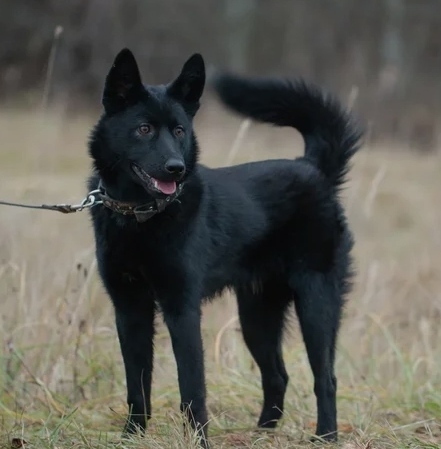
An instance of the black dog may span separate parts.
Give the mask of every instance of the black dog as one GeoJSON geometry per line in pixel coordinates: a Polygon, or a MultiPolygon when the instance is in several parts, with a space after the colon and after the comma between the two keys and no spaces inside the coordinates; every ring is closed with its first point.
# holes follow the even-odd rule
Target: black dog
{"type": "Polygon", "coordinates": [[[90,143],[90,154],[94,162],[94,173],[89,182],[90,190],[100,187],[103,204],[92,209],[99,272],[115,308],[117,329],[126,371],[129,413],[124,432],[143,430],[151,413],[151,382],[153,363],[154,314],[160,310],[169,329],[177,365],[182,408],[206,447],[207,421],[203,350],[200,322],[202,298],[214,297],[228,287],[235,290],[244,339],[261,372],[263,392],[263,409],[258,423],[260,427],[274,427],[282,414],[288,377],[282,357],[282,335],[288,307],[294,302],[314,377],[318,413],[317,434],[328,439],[336,439],[336,379],[334,373],[335,346],[344,297],[349,288],[351,237],[338,196],[350,158],[357,150],[360,134],[337,102],[302,82],[249,79],[220,74],[213,84],[222,101],[236,111],[257,120],[296,128],[302,133],[306,145],[305,156],[294,160],[273,160],[211,170],[197,163],[198,147],[192,124],[205,83],[204,61],[197,53],[186,62],[179,77],[169,85],[143,86],[135,58],[127,48],[119,53],[107,77],[103,97],[104,113],[93,131],[90,143]]]}

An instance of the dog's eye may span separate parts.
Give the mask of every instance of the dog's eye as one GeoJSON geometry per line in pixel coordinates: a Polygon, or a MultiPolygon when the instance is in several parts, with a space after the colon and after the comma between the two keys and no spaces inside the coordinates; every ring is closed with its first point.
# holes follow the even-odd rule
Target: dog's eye
{"type": "Polygon", "coordinates": [[[179,138],[183,137],[185,135],[185,131],[183,127],[184,126],[179,125],[175,127],[174,132],[175,136],[179,138]]]}
{"type": "Polygon", "coordinates": [[[150,133],[153,131],[153,127],[149,124],[143,124],[139,126],[138,131],[140,134],[145,135],[150,133]]]}

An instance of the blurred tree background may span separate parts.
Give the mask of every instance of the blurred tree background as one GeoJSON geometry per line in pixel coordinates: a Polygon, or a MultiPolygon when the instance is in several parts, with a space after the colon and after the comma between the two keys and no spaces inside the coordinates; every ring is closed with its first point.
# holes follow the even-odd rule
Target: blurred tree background
{"type": "Polygon", "coordinates": [[[44,89],[51,49],[56,48],[50,87],[50,101],[66,103],[70,112],[78,112],[81,108],[99,106],[103,80],[116,53],[126,45],[136,54],[147,83],[168,82],[192,52],[202,52],[209,67],[228,68],[242,73],[293,76],[303,76],[335,92],[348,102],[355,98],[354,108],[370,127],[372,138],[405,141],[421,151],[430,151],[439,144],[438,125],[441,109],[441,0],[435,0],[200,0],[0,0],[0,98],[4,101],[32,103],[44,89]],[[54,31],[58,25],[64,29],[59,38],[54,40],[54,31]]]}

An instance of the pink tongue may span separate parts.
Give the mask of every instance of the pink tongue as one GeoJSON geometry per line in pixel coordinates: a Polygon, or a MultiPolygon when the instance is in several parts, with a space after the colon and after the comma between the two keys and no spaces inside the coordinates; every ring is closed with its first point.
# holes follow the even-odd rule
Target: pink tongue
{"type": "Polygon", "coordinates": [[[156,180],[156,187],[163,193],[169,195],[175,193],[176,189],[176,182],[167,182],[156,180]]]}

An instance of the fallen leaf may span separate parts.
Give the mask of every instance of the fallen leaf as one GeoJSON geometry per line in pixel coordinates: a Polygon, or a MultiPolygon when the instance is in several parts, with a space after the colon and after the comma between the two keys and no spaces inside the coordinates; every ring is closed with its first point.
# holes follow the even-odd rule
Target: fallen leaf
{"type": "Polygon", "coordinates": [[[242,434],[231,434],[226,437],[227,442],[235,447],[248,446],[250,442],[250,438],[242,434]]]}
{"type": "Polygon", "coordinates": [[[354,428],[351,424],[342,424],[338,426],[338,431],[344,433],[350,433],[354,432],[355,429],[354,428]]]}
{"type": "Polygon", "coordinates": [[[307,430],[315,431],[317,425],[316,421],[310,421],[305,424],[305,428],[309,429],[307,430]]]}
{"type": "Polygon", "coordinates": [[[25,448],[28,443],[24,439],[20,438],[13,438],[11,441],[11,449],[16,449],[25,448]]]}
{"type": "MultiPolygon", "coordinates": [[[[338,425],[338,431],[342,433],[350,433],[354,432],[355,429],[351,424],[345,423],[338,425]]],[[[315,431],[317,425],[316,421],[311,421],[306,423],[305,428],[313,432],[315,431]]]]}

